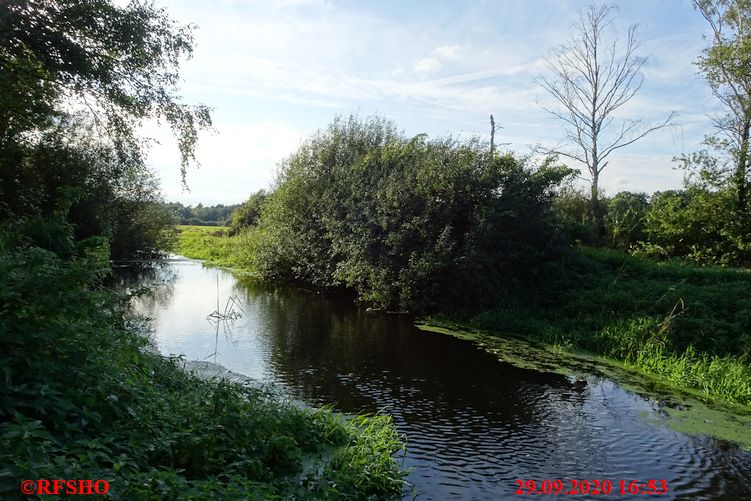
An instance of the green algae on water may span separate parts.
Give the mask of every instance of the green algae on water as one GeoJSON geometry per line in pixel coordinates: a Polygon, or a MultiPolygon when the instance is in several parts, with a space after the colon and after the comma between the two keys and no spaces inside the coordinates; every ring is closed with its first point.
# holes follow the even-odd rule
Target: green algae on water
{"type": "Polygon", "coordinates": [[[751,449],[751,410],[740,407],[732,408],[715,401],[697,391],[678,387],[656,379],[621,362],[581,351],[573,351],[559,346],[536,343],[511,334],[496,335],[461,325],[432,319],[418,322],[415,326],[424,331],[448,335],[472,342],[497,357],[499,361],[524,369],[575,377],[582,379],[594,376],[613,380],[623,389],[637,394],[654,404],[655,412],[645,413],[644,418],[654,423],[667,426],[679,432],[692,435],[704,435],[736,443],[747,449],[751,449]]]}

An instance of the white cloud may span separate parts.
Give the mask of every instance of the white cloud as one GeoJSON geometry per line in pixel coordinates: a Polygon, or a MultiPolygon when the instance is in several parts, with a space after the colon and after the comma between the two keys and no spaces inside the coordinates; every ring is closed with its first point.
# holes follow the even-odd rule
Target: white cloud
{"type": "MultiPolygon", "coordinates": [[[[543,57],[554,46],[566,40],[578,2],[548,2],[542,10],[539,2],[502,1],[455,6],[448,4],[413,16],[414,6],[405,4],[397,15],[393,5],[377,3],[362,8],[319,0],[283,0],[273,3],[257,0],[230,0],[208,3],[192,0],[172,0],[168,10],[185,22],[199,23],[194,59],[185,65],[184,86],[187,101],[200,101],[215,106],[220,136],[203,138],[197,155],[204,166],[188,178],[194,193],[180,198],[208,202],[237,201],[270,182],[275,164],[296,147],[301,138],[329,122],[335,113],[357,111],[364,115],[380,111],[409,132],[487,134],[491,112],[504,128],[500,134],[518,150],[537,142],[553,144],[563,136],[562,126],[538,108],[537,101],[548,99],[535,83],[535,78],[545,70],[543,57]]],[[[676,181],[671,174],[654,175],[663,168],[648,160],[650,154],[662,161],[692,148],[706,129],[703,107],[711,100],[692,63],[703,43],[697,26],[682,21],[695,14],[689,2],[669,9],[658,2],[635,0],[620,10],[633,16],[624,22],[637,22],[667,8],[675,19],[675,25],[654,21],[655,26],[645,30],[645,52],[654,54],[646,68],[644,88],[623,112],[623,116],[653,120],[675,109],[682,111],[679,131],[653,136],[612,158],[612,182],[647,186],[676,181]],[[639,164],[628,168],[630,160],[639,164]]],[[[151,160],[161,170],[167,192],[179,196],[177,157],[167,146],[155,149],[151,160]]]]}
{"type": "Polygon", "coordinates": [[[252,192],[269,187],[273,180],[278,163],[294,151],[301,144],[302,136],[298,131],[283,123],[268,122],[252,125],[221,123],[216,125],[217,133],[212,135],[205,133],[201,135],[196,153],[200,168],[188,170],[187,182],[191,193],[182,193],[177,145],[167,129],[149,123],[144,129],[144,134],[156,138],[160,143],[152,148],[149,155],[149,161],[161,174],[162,187],[168,200],[180,200],[186,203],[237,203],[247,198],[252,192]]]}
{"type": "Polygon", "coordinates": [[[441,57],[449,59],[454,58],[462,51],[467,49],[470,47],[456,44],[451,45],[447,45],[438,47],[434,50],[434,54],[441,57]]]}
{"type": "Polygon", "coordinates": [[[417,73],[433,73],[442,67],[441,62],[435,58],[431,57],[421,59],[416,63],[414,68],[417,73]]]}

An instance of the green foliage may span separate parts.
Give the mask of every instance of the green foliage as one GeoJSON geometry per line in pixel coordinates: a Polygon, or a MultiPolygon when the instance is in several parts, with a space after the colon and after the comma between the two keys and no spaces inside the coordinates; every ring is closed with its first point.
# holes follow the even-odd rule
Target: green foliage
{"type": "Polygon", "coordinates": [[[683,190],[658,192],[653,195],[649,206],[644,213],[644,241],[640,243],[635,252],[658,259],[677,258],[701,264],[745,265],[751,262],[751,246],[746,219],[741,216],[736,207],[736,194],[729,175],[730,170],[717,159],[704,150],[677,159],[686,173],[683,190]]]}
{"type": "Polygon", "coordinates": [[[178,224],[184,225],[201,226],[229,226],[232,219],[233,215],[240,205],[228,205],[218,204],[214,206],[204,206],[200,203],[195,206],[185,206],[180,203],[169,203],[165,205],[168,210],[176,216],[178,220],[178,224]]]}
{"type": "Polygon", "coordinates": [[[149,191],[143,199],[139,200],[127,199],[115,199],[116,223],[112,229],[111,246],[113,257],[122,258],[151,258],[162,255],[166,252],[174,250],[177,240],[177,235],[174,216],[163,208],[157,191],[149,191]]]}
{"type": "Polygon", "coordinates": [[[211,125],[206,107],[189,107],[181,103],[177,92],[179,62],[192,51],[191,28],[178,26],[165,12],[148,3],[134,2],[120,8],[108,0],[43,0],[21,1],[0,2],[0,122],[0,219],[19,222],[18,228],[25,228],[31,242],[67,257],[71,254],[74,240],[98,236],[108,237],[113,257],[148,257],[168,249],[174,241],[173,220],[161,205],[156,179],[145,165],[144,152],[148,143],[137,136],[138,127],[148,118],[165,120],[174,130],[181,151],[183,172],[192,160],[198,129],[211,125]]]}
{"type": "MultiPolygon", "coordinates": [[[[748,158],[751,130],[751,73],[748,69],[751,65],[751,4],[746,0],[695,0],[694,5],[708,22],[712,30],[712,44],[704,50],[697,63],[713,92],[724,108],[725,114],[713,120],[719,136],[707,137],[706,143],[730,155],[733,161],[734,169],[728,179],[732,185],[735,197],[734,204],[738,217],[742,219],[745,225],[751,224],[751,216],[748,209],[748,158]]],[[[751,235],[751,230],[746,235],[751,235]]]]}
{"type": "Polygon", "coordinates": [[[751,284],[751,275],[747,272],[714,268],[700,268],[672,263],[658,264],[614,251],[582,249],[551,265],[538,283],[529,283],[500,295],[498,306],[463,319],[477,328],[518,334],[535,341],[588,350],[617,359],[685,387],[694,388],[721,399],[746,406],[751,405],[751,389],[749,385],[751,350],[751,298],[747,293],[751,284]]]}
{"type": "MultiPolygon", "coordinates": [[[[716,91],[720,91],[722,87],[731,86],[738,86],[742,89],[748,88],[744,85],[749,80],[748,69],[751,59],[751,43],[748,37],[748,24],[751,17],[750,5],[747,0],[696,0],[696,6],[702,14],[712,23],[712,27],[716,29],[711,46],[705,49],[697,63],[711,87],[716,91]]],[[[744,103],[735,103],[739,105],[744,103]]]]}
{"type": "Polygon", "coordinates": [[[590,197],[582,190],[577,188],[571,183],[566,183],[557,192],[552,204],[559,230],[564,235],[572,242],[588,244],[596,244],[599,237],[593,221],[590,197]]]}
{"type": "Polygon", "coordinates": [[[231,234],[238,234],[245,228],[257,225],[260,219],[262,207],[269,195],[264,190],[260,190],[253,194],[238,208],[232,213],[231,230],[231,234]]]}
{"type": "Polygon", "coordinates": [[[65,259],[71,256],[75,247],[75,242],[73,236],[73,227],[63,212],[57,211],[47,218],[38,215],[28,216],[15,221],[13,225],[16,230],[15,240],[19,242],[28,243],[54,252],[65,259]]]}
{"type": "MultiPolygon", "coordinates": [[[[149,3],[135,2],[121,7],[108,0],[11,0],[0,3],[0,88],[9,92],[0,102],[0,133],[3,138],[15,138],[24,131],[47,127],[50,116],[58,115],[71,104],[71,98],[96,114],[97,122],[106,128],[118,150],[132,150],[140,147],[135,132],[141,120],[152,117],[165,119],[175,131],[182,158],[183,173],[192,159],[198,128],[210,125],[208,110],[204,106],[190,107],[180,102],[177,91],[179,60],[192,54],[191,27],[179,26],[164,11],[149,3]]],[[[10,192],[4,190],[1,198],[10,197],[10,192]]]]}
{"type": "Polygon", "coordinates": [[[627,249],[644,239],[644,222],[645,212],[649,204],[648,196],[644,193],[621,192],[603,202],[607,205],[605,219],[605,227],[609,245],[614,248],[627,249]]]}
{"type": "Polygon", "coordinates": [[[399,133],[393,124],[380,118],[337,118],[328,128],[310,139],[282,165],[277,187],[263,207],[257,229],[256,268],[263,277],[305,282],[319,288],[346,287],[355,290],[361,300],[382,307],[421,310],[486,301],[521,269],[529,273],[556,245],[549,208],[554,187],[571,172],[548,163],[535,170],[509,155],[492,156],[485,145],[473,140],[462,144],[450,138],[429,141],[423,134],[409,139],[399,133]]]}
{"type": "Polygon", "coordinates": [[[394,467],[393,451],[403,450],[404,445],[388,416],[356,416],[346,423],[350,438],[348,446],[335,455],[324,472],[317,492],[324,494],[323,498],[378,499],[399,494],[404,485],[403,478],[404,472],[394,467]]]}
{"type": "MultiPolygon", "coordinates": [[[[737,195],[732,178],[733,170],[719,158],[704,150],[674,158],[684,173],[684,189],[657,192],[649,196],[643,193],[621,192],[612,197],[600,197],[604,210],[606,244],[610,247],[624,250],[658,260],[679,259],[703,265],[745,266],[751,262],[751,233],[748,222],[737,208],[737,195]]],[[[572,242],[593,245],[602,244],[597,237],[587,206],[586,195],[571,186],[567,186],[559,191],[554,201],[554,208],[560,231],[572,242]]]]}
{"type": "Polygon", "coordinates": [[[26,207],[16,207],[15,218],[20,221],[34,244],[54,251],[63,256],[69,256],[74,239],[83,239],[95,236],[103,236],[109,239],[113,257],[149,257],[170,249],[174,241],[174,219],[162,205],[156,178],[138,157],[122,157],[111,147],[96,138],[85,122],[73,119],[60,121],[54,126],[40,133],[36,141],[26,147],[23,160],[23,187],[18,190],[26,201],[26,207]]]}
{"type": "Polygon", "coordinates": [[[103,478],[110,482],[113,499],[269,499],[310,498],[383,499],[400,495],[403,476],[390,456],[402,446],[390,421],[387,417],[343,419],[326,410],[303,410],[267,391],[222,381],[203,381],[182,372],[177,360],[164,359],[150,349],[148,338],[125,312],[123,299],[96,286],[108,266],[105,239],[82,242],[72,259],[66,263],[49,251],[31,247],[8,248],[9,236],[4,234],[0,263],[0,402],[0,498],[17,496],[20,478],[103,478]],[[303,467],[313,456],[322,457],[321,472],[306,472],[303,467]]]}
{"type": "Polygon", "coordinates": [[[628,249],[643,239],[644,212],[649,204],[649,197],[643,193],[620,192],[612,197],[608,197],[601,193],[598,198],[602,213],[604,225],[604,236],[598,235],[591,209],[591,201],[588,194],[571,184],[567,184],[557,192],[553,204],[560,231],[571,241],[579,244],[592,245],[599,245],[603,244],[615,248],[628,249]]]}
{"type": "Polygon", "coordinates": [[[659,259],[674,258],[682,258],[700,264],[737,264],[749,261],[749,245],[739,238],[739,220],[733,215],[734,197],[730,191],[712,192],[696,188],[681,191],[659,192],[653,195],[652,202],[645,215],[645,240],[635,252],[659,259]]]}

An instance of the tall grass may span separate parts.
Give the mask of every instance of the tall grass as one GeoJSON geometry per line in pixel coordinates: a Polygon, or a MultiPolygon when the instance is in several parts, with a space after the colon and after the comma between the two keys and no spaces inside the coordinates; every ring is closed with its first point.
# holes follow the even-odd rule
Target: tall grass
{"type": "Polygon", "coordinates": [[[622,361],[626,364],[679,386],[698,390],[707,395],[733,404],[751,406],[751,396],[751,272],[720,268],[704,268],[674,263],[659,264],[613,251],[583,249],[575,252],[561,262],[553,264],[542,281],[501,294],[496,307],[473,314],[455,314],[452,318],[484,330],[517,334],[532,340],[575,349],[582,349],[622,361]]]}

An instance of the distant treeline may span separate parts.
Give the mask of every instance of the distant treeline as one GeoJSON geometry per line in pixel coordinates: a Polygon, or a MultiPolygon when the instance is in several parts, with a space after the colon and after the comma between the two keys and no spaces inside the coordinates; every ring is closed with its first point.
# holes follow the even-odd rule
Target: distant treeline
{"type": "Polygon", "coordinates": [[[240,206],[239,204],[229,205],[218,204],[213,206],[205,206],[201,203],[195,206],[186,206],[180,203],[173,202],[164,204],[169,211],[176,215],[179,224],[184,225],[211,226],[227,226],[231,221],[233,212],[237,210],[240,206]]]}

